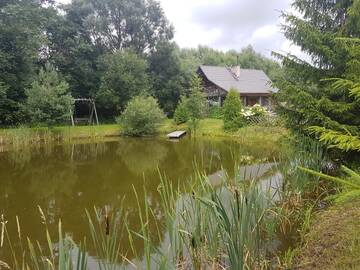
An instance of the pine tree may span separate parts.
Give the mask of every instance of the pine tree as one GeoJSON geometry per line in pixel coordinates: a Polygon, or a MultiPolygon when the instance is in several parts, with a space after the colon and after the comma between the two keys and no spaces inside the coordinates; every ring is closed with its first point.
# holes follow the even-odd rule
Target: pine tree
{"type": "Polygon", "coordinates": [[[25,106],[28,113],[33,124],[41,124],[52,125],[62,123],[69,121],[71,114],[73,103],[73,99],[69,93],[69,86],[66,81],[62,80],[61,79],[53,66],[47,63],[45,69],[41,69],[36,79],[32,84],[31,88],[26,90],[27,99],[25,106]]]}
{"type": "MultiPolygon", "coordinates": [[[[359,61],[359,44],[356,38],[360,36],[360,30],[358,26],[360,19],[360,0],[333,1],[295,0],[292,5],[302,14],[302,18],[289,14],[282,14],[287,23],[283,27],[286,37],[297,45],[311,57],[311,64],[294,56],[276,54],[282,61],[285,68],[285,75],[283,79],[278,81],[276,85],[280,90],[276,97],[278,111],[286,120],[288,127],[297,132],[316,137],[325,142],[342,150],[357,150],[352,147],[346,147],[342,144],[336,143],[336,137],[330,140],[328,135],[333,134],[351,136],[355,139],[360,133],[360,106],[358,97],[353,93],[357,92],[360,74],[359,61]]],[[[343,137],[339,142],[350,139],[343,137]]]]}

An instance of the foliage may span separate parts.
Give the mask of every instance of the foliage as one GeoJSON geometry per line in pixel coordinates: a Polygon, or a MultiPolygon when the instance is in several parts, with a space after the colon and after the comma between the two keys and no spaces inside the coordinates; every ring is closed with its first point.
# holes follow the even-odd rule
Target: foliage
{"type": "Polygon", "coordinates": [[[218,119],[223,119],[223,107],[219,106],[218,106],[214,105],[216,106],[211,106],[209,107],[208,116],[209,118],[218,119]]]}
{"type": "Polygon", "coordinates": [[[158,103],[156,99],[150,96],[136,96],[130,100],[121,116],[120,121],[123,131],[127,135],[134,136],[151,135],[155,133],[158,125],[163,121],[165,117],[163,111],[159,107],[158,103]]]}
{"type": "Polygon", "coordinates": [[[175,43],[162,42],[157,45],[155,53],[154,51],[149,58],[149,64],[150,74],[153,81],[153,93],[158,100],[160,105],[169,116],[173,115],[176,105],[179,102],[180,98],[184,91],[184,77],[182,73],[180,59],[177,46],[175,43]]]}
{"type": "Polygon", "coordinates": [[[332,152],[338,155],[343,150],[351,150],[352,144],[344,145],[345,141],[351,141],[356,140],[360,133],[359,126],[360,103],[356,96],[359,81],[360,63],[359,59],[360,49],[358,38],[360,34],[359,30],[355,28],[353,23],[360,18],[359,7],[356,1],[328,2],[294,0],[294,6],[303,17],[297,17],[291,14],[284,13],[283,16],[287,22],[283,27],[286,37],[296,44],[311,57],[312,63],[308,63],[293,56],[287,56],[276,54],[282,60],[285,67],[286,75],[283,79],[278,81],[276,85],[280,90],[276,97],[278,113],[286,120],[287,126],[296,132],[313,136],[318,135],[323,141],[340,146],[337,152],[334,146],[332,152]],[[332,143],[340,137],[333,137],[339,132],[346,136],[354,136],[353,139],[342,137],[342,145],[332,143]]]}
{"type": "Polygon", "coordinates": [[[344,133],[332,130],[327,129],[322,127],[318,127],[314,126],[307,129],[312,133],[313,133],[317,135],[319,139],[319,141],[325,143],[330,148],[336,148],[345,151],[360,151],[360,137],[358,136],[354,136],[350,133],[344,133]]]}
{"type": "Polygon", "coordinates": [[[180,124],[185,123],[189,120],[189,116],[187,106],[187,98],[183,96],[177,106],[174,115],[174,122],[179,125],[180,124]]]}
{"type": "Polygon", "coordinates": [[[68,122],[73,110],[73,99],[68,92],[69,87],[67,83],[59,77],[53,66],[47,63],[44,69],[41,69],[36,80],[32,83],[31,88],[26,90],[27,99],[26,101],[25,108],[29,115],[32,123],[39,124],[37,123],[51,125],[68,122]]]}
{"type": "Polygon", "coordinates": [[[101,79],[101,83],[99,91],[96,95],[96,98],[100,107],[111,116],[115,112],[120,113],[131,98],[140,94],[149,92],[150,84],[149,77],[146,71],[148,67],[147,62],[132,51],[118,51],[112,54],[107,54],[102,60],[102,68],[104,71],[101,79]]]}
{"type": "Polygon", "coordinates": [[[202,92],[202,82],[201,78],[196,75],[194,75],[191,80],[190,83],[190,92],[188,97],[184,99],[185,105],[188,115],[188,123],[190,130],[195,134],[198,127],[200,119],[204,118],[206,111],[206,99],[203,93],[202,92]]]}
{"type": "Polygon", "coordinates": [[[239,93],[235,90],[231,89],[227,95],[223,105],[223,113],[224,129],[230,131],[235,131],[241,127],[245,124],[244,118],[241,112],[242,108],[242,104],[239,93]]]}
{"type": "Polygon", "coordinates": [[[109,52],[119,50],[131,48],[140,54],[153,50],[160,41],[168,40],[172,38],[173,34],[173,30],[165,16],[160,4],[156,1],[148,0],[143,1],[141,0],[87,0],[83,1],[74,1],[73,5],[80,5],[80,8],[89,10],[88,15],[84,18],[90,38],[94,41],[96,45],[104,49],[109,52]]]}
{"type": "MultiPolygon", "coordinates": [[[[92,40],[87,27],[86,18],[93,12],[90,8],[79,1],[71,1],[71,5],[61,6],[61,13],[51,14],[50,19],[46,27],[46,35],[48,42],[51,60],[61,73],[62,73],[69,84],[72,95],[77,98],[86,98],[93,97],[100,85],[100,74],[98,66],[98,59],[105,52],[95,45],[92,40]]],[[[101,115],[101,108],[99,108],[101,115]]]]}
{"type": "Polygon", "coordinates": [[[342,171],[346,173],[346,177],[342,178],[327,175],[316,171],[301,167],[298,168],[305,172],[318,177],[331,181],[337,184],[341,185],[342,189],[341,192],[331,196],[329,198],[333,200],[337,203],[342,203],[359,198],[360,198],[360,174],[350,169],[345,166],[342,166],[342,171]]]}
{"type": "Polygon", "coordinates": [[[35,0],[31,1],[2,1],[0,11],[0,82],[6,86],[6,105],[1,107],[0,124],[13,125],[23,121],[22,104],[26,98],[25,93],[25,89],[29,87],[38,69],[37,62],[39,57],[42,53],[42,46],[45,42],[44,30],[46,19],[46,14],[49,8],[41,7],[41,0],[35,0]]]}

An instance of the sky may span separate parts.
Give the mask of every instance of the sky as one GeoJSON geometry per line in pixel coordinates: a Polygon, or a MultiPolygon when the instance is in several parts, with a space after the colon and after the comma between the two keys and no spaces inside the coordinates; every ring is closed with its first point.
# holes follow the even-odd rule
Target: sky
{"type": "MultiPolygon", "coordinates": [[[[173,25],[175,29],[175,40],[179,46],[188,48],[200,45],[204,45],[224,51],[232,49],[239,50],[248,45],[252,45],[256,51],[270,57],[272,51],[284,53],[291,53],[301,57],[302,54],[299,48],[293,45],[285,38],[281,32],[281,26],[280,11],[291,11],[290,4],[292,0],[159,0],[167,18],[173,25]]],[[[56,0],[67,4],[70,0],[56,0]]]]}

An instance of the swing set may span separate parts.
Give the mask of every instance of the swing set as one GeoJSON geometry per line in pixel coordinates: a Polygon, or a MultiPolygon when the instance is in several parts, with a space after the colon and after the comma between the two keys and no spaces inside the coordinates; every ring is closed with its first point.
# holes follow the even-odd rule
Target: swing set
{"type": "Polygon", "coordinates": [[[99,125],[99,123],[95,102],[95,100],[88,98],[78,98],[74,99],[74,112],[71,112],[71,118],[72,126],[74,126],[77,124],[83,124],[92,125],[94,124],[99,125]]]}

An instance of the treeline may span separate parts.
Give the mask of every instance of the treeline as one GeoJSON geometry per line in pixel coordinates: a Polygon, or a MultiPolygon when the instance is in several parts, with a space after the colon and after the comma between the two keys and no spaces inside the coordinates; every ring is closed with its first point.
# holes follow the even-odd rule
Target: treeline
{"type": "Polygon", "coordinates": [[[279,64],[257,53],[250,46],[239,52],[231,51],[225,53],[206,47],[201,47],[194,49],[181,49],[172,41],[174,29],[167,19],[159,3],[152,0],[73,0],[69,5],[58,5],[52,0],[8,0],[0,2],[0,125],[8,126],[28,123],[53,124],[63,123],[69,116],[69,109],[72,105],[71,97],[96,98],[98,113],[102,119],[114,119],[125,107],[130,98],[143,93],[147,93],[155,97],[164,111],[171,117],[182,94],[186,94],[191,76],[200,64],[215,65],[234,65],[238,63],[244,68],[253,68],[262,69],[275,81],[282,72],[279,64]],[[59,117],[59,111],[64,112],[59,117]]]}

